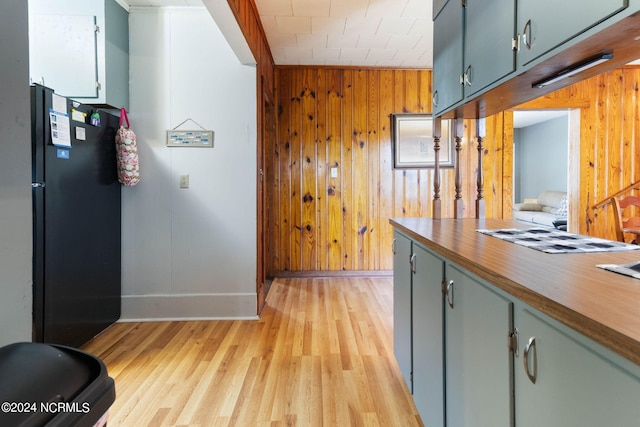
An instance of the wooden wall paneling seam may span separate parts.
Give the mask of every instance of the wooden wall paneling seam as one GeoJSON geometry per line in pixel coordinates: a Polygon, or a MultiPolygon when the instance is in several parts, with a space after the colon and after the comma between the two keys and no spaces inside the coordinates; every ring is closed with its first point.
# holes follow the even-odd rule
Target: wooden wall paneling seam
{"type": "Polygon", "coordinates": [[[344,237],[344,227],[341,202],[343,193],[343,183],[346,178],[342,156],[343,134],[342,123],[343,109],[343,73],[336,70],[327,71],[330,76],[327,80],[330,84],[327,90],[329,100],[326,113],[328,126],[328,167],[337,169],[337,177],[330,177],[330,184],[327,190],[328,220],[328,270],[342,270],[345,244],[344,237]]]}
{"type": "Polygon", "coordinates": [[[352,250],[353,255],[354,269],[368,269],[368,263],[366,257],[369,241],[369,218],[367,206],[369,189],[368,184],[367,158],[369,146],[367,127],[367,118],[369,97],[367,84],[368,80],[368,72],[364,70],[357,70],[354,74],[354,99],[358,102],[354,104],[353,143],[352,147],[353,163],[352,180],[353,196],[353,206],[352,229],[354,246],[352,250]]]}
{"type": "Polygon", "coordinates": [[[316,96],[317,100],[316,117],[316,147],[318,178],[316,188],[316,198],[317,202],[316,215],[316,233],[317,237],[314,243],[317,256],[317,270],[328,270],[329,238],[328,192],[330,172],[329,159],[328,161],[329,145],[327,140],[328,132],[327,114],[328,96],[327,90],[328,82],[328,73],[319,69],[317,76],[316,96]]]}
{"type": "MultiPolygon", "coordinates": [[[[596,138],[595,120],[596,110],[595,105],[585,108],[581,108],[580,145],[580,175],[579,222],[579,226],[578,232],[590,235],[594,229],[595,225],[595,215],[601,214],[585,207],[588,205],[592,206],[591,202],[595,200],[594,187],[596,176],[596,157],[597,155],[595,146],[596,138]]],[[[584,88],[583,97],[590,97],[594,96],[591,86],[584,88]]]]}
{"type": "Polygon", "coordinates": [[[292,110],[290,127],[291,141],[291,159],[290,170],[292,186],[291,191],[291,245],[292,251],[291,262],[291,270],[297,270],[302,269],[302,251],[301,244],[302,216],[301,211],[302,197],[300,194],[302,190],[302,176],[301,171],[302,151],[302,144],[301,139],[303,115],[301,92],[302,87],[301,82],[302,78],[302,74],[295,74],[290,82],[293,82],[291,104],[292,110]]]}
{"type": "MultiPolygon", "coordinates": [[[[393,205],[393,217],[398,218],[409,216],[407,213],[407,206],[405,206],[405,196],[406,169],[393,169],[392,173],[393,179],[393,197],[392,201],[393,205]]],[[[404,113],[408,112],[404,105],[404,80],[401,78],[403,73],[399,71],[392,71],[392,106],[391,113],[404,113]]]]}
{"type": "Polygon", "coordinates": [[[347,270],[353,270],[357,269],[353,263],[356,254],[353,252],[355,236],[352,232],[353,210],[353,167],[352,160],[353,154],[352,150],[353,144],[353,117],[354,101],[355,95],[353,86],[355,82],[353,69],[348,69],[343,72],[344,77],[343,82],[344,99],[342,104],[344,109],[342,113],[342,131],[343,139],[342,154],[343,174],[342,201],[343,239],[344,251],[342,263],[342,269],[347,270]]]}
{"type": "Polygon", "coordinates": [[[367,206],[368,218],[366,231],[368,243],[368,249],[364,256],[367,258],[367,269],[372,270],[378,270],[380,266],[380,258],[382,249],[380,246],[380,241],[382,224],[380,216],[380,207],[377,201],[381,198],[380,187],[381,172],[379,168],[380,154],[380,138],[381,130],[379,125],[380,91],[379,81],[380,77],[380,72],[368,72],[367,132],[367,185],[368,189],[367,206]]]}
{"type": "MultiPolygon", "coordinates": [[[[596,154],[595,161],[595,165],[596,169],[599,173],[593,176],[597,179],[593,183],[593,197],[592,202],[606,198],[608,191],[610,174],[609,173],[607,143],[608,145],[607,122],[608,109],[606,107],[608,75],[597,76],[598,83],[595,92],[596,99],[595,108],[596,117],[595,126],[595,150],[596,154]]],[[[595,203],[590,203],[591,206],[595,203]]]]}
{"type": "Polygon", "coordinates": [[[380,269],[384,270],[393,269],[393,262],[389,255],[391,251],[391,243],[393,239],[393,231],[392,226],[385,221],[393,216],[393,180],[391,134],[391,118],[393,94],[393,71],[389,70],[381,70],[379,73],[379,81],[380,87],[379,94],[380,98],[378,111],[380,152],[379,165],[380,176],[379,179],[379,199],[377,202],[379,209],[379,218],[380,222],[378,228],[379,249],[380,253],[380,269]]]}
{"type": "Polygon", "coordinates": [[[292,73],[284,70],[278,74],[278,118],[278,136],[281,146],[279,159],[280,163],[279,167],[281,176],[278,200],[281,208],[280,227],[280,247],[282,252],[279,257],[280,261],[280,266],[279,270],[292,270],[292,247],[291,234],[295,225],[291,210],[291,196],[293,189],[292,175],[291,171],[292,157],[291,119],[292,110],[291,105],[293,96],[291,92],[291,84],[292,73]]]}
{"type": "Polygon", "coordinates": [[[303,270],[317,269],[317,257],[315,241],[317,237],[317,221],[316,217],[318,168],[316,150],[317,132],[317,113],[316,109],[317,103],[317,75],[315,70],[304,70],[303,75],[302,87],[300,95],[302,102],[301,131],[300,135],[301,155],[300,159],[302,179],[302,187],[300,192],[301,202],[301,236],[300,240],[301,246],[300,250],[302,259],[301,266],[303,270]]]}
{"type": "Polygon", "coordinates": [[[270,139],[273,145],[267,151],[267,157],[265,161],[269,168],[267,177],[269,185],[266,188],[269,207],[269,221],[270,227],[265,231],[270,234],[269,241],[272,246],[271,251],[271,259],[267,260],[269,263],[268,269],[271,278],[275,277],[276,272],[281,271],[280,264],[281,249],[280,246],[280,223],[278,220],[281,216],[279,199],[280,191],[281,172],[279,167],[281,146],[278,138],[277,117],[278,108],[274,97],[272,101],[270,113],[273,121],[270,139]]]}

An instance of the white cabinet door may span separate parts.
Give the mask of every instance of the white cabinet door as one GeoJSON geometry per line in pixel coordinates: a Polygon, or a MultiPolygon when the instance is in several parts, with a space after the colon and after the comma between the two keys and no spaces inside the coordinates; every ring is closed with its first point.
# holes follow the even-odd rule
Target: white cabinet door
{"type": "Polygon", "coordinates": [[[520,338],[520,352],[515,364],[516,402],[516,426],[521,427],[598,427],[602,426],[621,427],[640,425],[640,367],[604,349],[581,335],[530,309],[522,308],[516,312],[516,323],[520,338]],[[524,360],[526,355],[528,364],[525,368],[524,360]]]}
{"type": "Polygon", "coordinates": [[[425,425],[430,426],[444,426],[444,420],[443,335],[443,299],[441,288],[444,271],[444,261],[436,256],[428,250],[414,243],[413,250],[415,255],[413,281],[413,299],[412,303],[413,321],[413,389],[414,401],[425,425]]]}
{"type": "Polygon", "coordinates": [[[30,78],[33,83],[39,83],[51,88],[59,95],[66,96],[84,103],[109,108],[129,107],[129,33],[128,12],[115,0],[29,0],[30,78]]]}
{"type": "Polygon", "coordinates": [[[97,97],[98,91],[96,21],[96,16],[71,15],[35,14],[32,20],[33,27],[31,32],[32,38],[30,45],[30,73],[32,81],[54,89],[60,94],[71,97],[97,97]]]}
{"type": "Polygon", "coordinates": [[[446,268],[447,294],[445,298],[446,395],[446,426],[451,427],[503,427],[513,426],[513,355],[507,344],[507,338],[512,331],[513,303],[484,285],[457,267],[447,263],[446,268]]]}

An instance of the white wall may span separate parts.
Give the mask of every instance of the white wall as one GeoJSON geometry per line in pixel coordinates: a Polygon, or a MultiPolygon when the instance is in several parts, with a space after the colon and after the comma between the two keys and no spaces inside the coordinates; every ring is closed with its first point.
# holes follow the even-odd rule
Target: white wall
{"type": "Polygon", "coordinates": [[[32,333],[32,239],[31,183],[31,127],[28,72],[28,19],[27,2],[23,0],[5,0],[0,3],[0,14],[2,21],[0,28],[0,56],[2,60],[0,84],[0,346],[19,341],[31,341],[32,333]]]}
{"type": "MultiPolygon", "coordinates": [[[[164,8],[130,7],[130,124],[137,135],[142,179],[137,186],[123,189],[122,233],[123,251],[123,319],[238,318],[256,318],[256,68],[240,63],[205,8],[164,8]],[[215,133],[214,148],[169,148],[165,146],[166,132],[189,118],[215,133]],[[190,175],[190,189],[179,189],[179,177],[182,173],[190,175]]],[[[196,124],[190,122],[180,129],[199,129],[196,124]]]]}

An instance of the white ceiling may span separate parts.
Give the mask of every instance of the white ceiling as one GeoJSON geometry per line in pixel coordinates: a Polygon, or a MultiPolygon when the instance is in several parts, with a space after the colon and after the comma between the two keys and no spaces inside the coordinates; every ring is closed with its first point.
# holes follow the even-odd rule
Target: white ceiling
{"type": "MultiPolygon", "coordinates": [[[[432,0],[255,0],[274,60],[277,65],[323,65],[389,67],[398,68],[432,68],[432,0]]],[[[202,0],[118,0],[133,6],[203,6],[202,0]]]]}
{"type": "Polygon", "coordinates": [[[276,65],[327,65],[432,68],[432,0],[255,0],[276,65]]]}

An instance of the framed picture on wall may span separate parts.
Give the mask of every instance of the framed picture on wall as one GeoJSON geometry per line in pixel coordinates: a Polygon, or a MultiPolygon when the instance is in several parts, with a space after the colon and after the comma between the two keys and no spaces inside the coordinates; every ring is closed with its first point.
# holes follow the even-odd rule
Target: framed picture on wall
{"type": "MultiPolygon", "coordinates": [[[[435,164],[435,158],[432,123],[432,115],[420,113],[400,113],[391,115],[391,126],[393,157],[393,167],[414,169],[423,168],[433,168],[435,164]]],[[[451,120],[442,120],[439,158],[441,168],[454,167],[455,158],[453,138],[451,128],[451,120]]]]}

